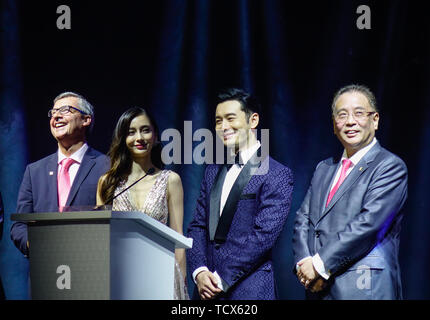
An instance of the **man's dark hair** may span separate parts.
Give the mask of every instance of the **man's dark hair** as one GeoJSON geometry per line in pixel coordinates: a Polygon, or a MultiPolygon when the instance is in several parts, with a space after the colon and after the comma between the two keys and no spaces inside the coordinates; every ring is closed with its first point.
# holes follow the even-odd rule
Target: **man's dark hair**
{"type": "Polygon", "coordinates": [[[261,107],[255,97],[254,97],[249,93],[241,89],[237,88],[230,88],[222,90],[218,95],[216,102],[217,105],[226,101],[234,100],[239,102],[241,106],[241,110],[245,112],[246,118],[248,122],[250,117],[254,113],[258,113],[260,116],[260,111],[261,107]]]}
{"type": "Polygon", "coordinates": [[[369,88],[363,85],[356,84],[352,84],[343,87],[338,90],[335,94],[332,103],[332,112],[334,113],[336,101],[343,94],[349,92],[357,92],[363,94],[367,99],[370,106],[375,112],[379,112],[377,107],[375,95],[373,93],[369,88]]]}

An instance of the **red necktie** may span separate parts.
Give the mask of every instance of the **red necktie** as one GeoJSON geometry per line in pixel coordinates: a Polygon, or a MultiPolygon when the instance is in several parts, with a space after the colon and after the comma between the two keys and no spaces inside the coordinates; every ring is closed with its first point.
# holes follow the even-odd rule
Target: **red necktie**
{"type": "Polygon", "coordinates": [[[351,166],[352,162],[348,159],[344,159],[342,162],[342,167],[340,176],[337,182],[329,194],[327,201],[326,206],[327,207],[334,195],[346,177],[346,174],[349,167],[351,166]]]}
{"type": "Polygon", "coordinates": [[[67,200],[70,190],[71,187],[70,182],[69,169],[71,165],[76,161],[70,158],[66,158],[61,161],[61,168],[59,172],[57,180],[58,182],[58,195],[59,211],[62,212],[67,200]]]}

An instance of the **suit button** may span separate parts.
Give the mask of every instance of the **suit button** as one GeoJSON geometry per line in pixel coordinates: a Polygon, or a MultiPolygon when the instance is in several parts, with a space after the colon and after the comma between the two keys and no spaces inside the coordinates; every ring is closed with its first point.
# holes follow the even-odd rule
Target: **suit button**
{"type": "Polygon", "coordinates": [[[315,232],[315,237],[318,238],[320,237],[321,231],[317,230],[315,232]]]}
{"type": "Polygon", "coordinates": [[[220,246],[220,244],[215,244],[215,249],[218,250],[219,250],[220,246]]]}

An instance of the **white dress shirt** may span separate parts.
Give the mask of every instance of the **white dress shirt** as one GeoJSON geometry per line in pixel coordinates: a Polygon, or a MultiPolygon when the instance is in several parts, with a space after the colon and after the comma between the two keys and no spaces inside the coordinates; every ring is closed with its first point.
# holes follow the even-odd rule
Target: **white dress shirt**
{"type": "MultiPolygon", "coordinates": [[[[229,194],[237,178],[242,170],[244,166],[258,149],[261,145],[259,141],[247,149],[240,151],[240,156],[243,162],[243,165],[236,164],[232,165],[228,171],[226,175],[224,180],[220,202],[220,216],[222,212],[227,200],[229,194]]],[[[225,291],[227,290],[226,285],[221,279],[217,272],[215,270],[214,274],[218,281],[218,286],[221,290],[225,291]]],[[[195,283],[196,281],[196,277],[200,272],[205,271],[209,271],[206,266],[201,266],[194,271],[192,275],[195,283]]]]}
{"type": "MultiPolygon", "coordinates": [[[[369,150],[375,145],[377,141],[376,137],[374,137],[371,143],[365,147],[356,152],[356,153],[348,159],[352,162],[346,173],[345,179],[352,170],[369,150]]],[[[317,252],[312,258],[312,262],[315,269],[325,280],[329,279],[330,275],[326,272],[324,263],[317,252]]],[[[334,180],[331,186],[330,191],[332,190],[339,178],[341,173],[341,166],[339,166],[334,180]]],[[[344,159],[347,159],[347,154],[345,149],[340,162],[341,164],[344,159]]],[[[306,257],[299,261],[300,262],[310,257],[306,257]]]]}

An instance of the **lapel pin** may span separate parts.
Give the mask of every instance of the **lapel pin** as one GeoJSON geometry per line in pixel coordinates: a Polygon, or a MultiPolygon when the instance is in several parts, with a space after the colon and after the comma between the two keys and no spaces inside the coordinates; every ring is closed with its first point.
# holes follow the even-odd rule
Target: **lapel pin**
{"type": "Polygon", "coordinates": [[[54,174],[53,171],[50,171],[49,174],[50,175],[52,176],[54,174]]]}
{"type": "Polygon", "coordinates": [[[361,167],[360,166],[359,171],[362,171],[363,167],[361,167]]]}

